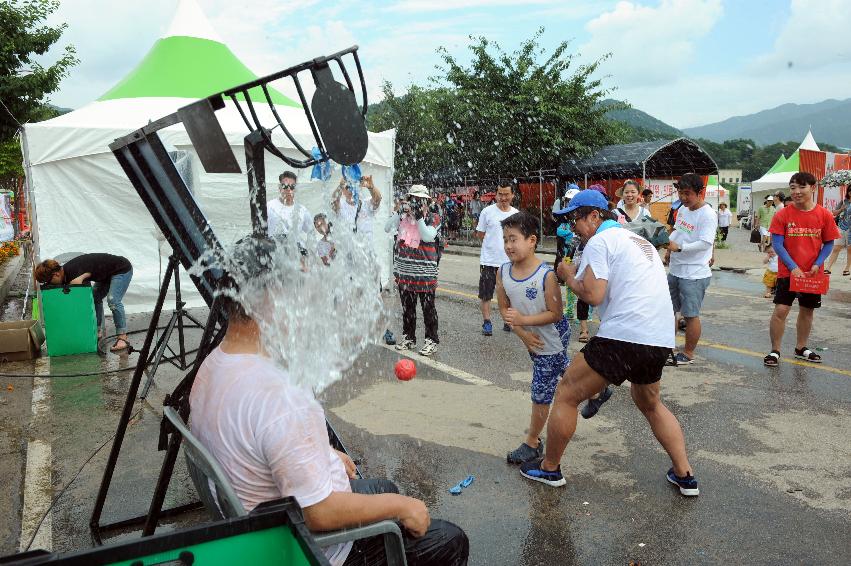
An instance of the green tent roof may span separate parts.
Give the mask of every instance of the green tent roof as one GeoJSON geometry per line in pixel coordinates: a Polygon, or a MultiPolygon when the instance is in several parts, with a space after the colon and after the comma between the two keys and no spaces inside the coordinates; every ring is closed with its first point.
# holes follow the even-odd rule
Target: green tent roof
{"type": "Polygon", "coordinates": [[[799,152],[797,149],[782,165],[776,172],[800,172],[800,159],[799,152]]]}
{"type": "Polygon", "coordinates": [[[786,160],[785,155],[781,154],[778,159],[770,169],[768,170],[766,174],[774,173],[780,171],[780,167],[782,167],[786,160]]]}
{"type": "MultiPolygon", "coordinates": [[[[208,39],[183,36],[169,36],[158,40],[140,63],[121,81],[98,99],[102,101],[127,98],[170,97],[200,99],[258,78],[251,70],[247,68],[225,44],[208,39]]],[[[299,104],[274,89],[269,88],[273,104],[301,108],[299,104]]],[[[248,92],[253,102],[267,103],[261,88],[255,88],[248,92]]]]}

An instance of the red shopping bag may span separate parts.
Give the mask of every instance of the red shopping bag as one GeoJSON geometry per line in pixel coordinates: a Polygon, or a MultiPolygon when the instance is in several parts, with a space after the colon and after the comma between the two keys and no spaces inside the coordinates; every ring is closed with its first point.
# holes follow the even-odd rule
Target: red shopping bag
{"type": "Polygon", "coordinates": [[[795,292],[824,295],[828,293],[829,287],[829,276],[825,274],[818,274],[812,277],[790,277],[790,291],[795,292]]]}

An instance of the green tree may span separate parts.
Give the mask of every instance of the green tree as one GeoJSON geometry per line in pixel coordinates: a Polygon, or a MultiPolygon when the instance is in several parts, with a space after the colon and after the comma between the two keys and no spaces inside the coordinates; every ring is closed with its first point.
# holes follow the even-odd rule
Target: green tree
{"type": "Polygon", "coordinates": [[[51,27],[43,24],[44,20],[60,6],[58,0],[0,0],[0,101],[4,107],[0,107],[0,141],[4,142],[12,138],[21,123],[44,118],[46,96],[55,91],[72,66],[78,63],[73,46],[66,46],[60,58],[52,65],[46,67],[33,60],[35,56],[44,55],[60,38],[68,24],[51,27]]]}
{"type": "Polygon", "coordinates": [[[443,62],[428,87],[412,87],[404,96],[394,97],[391,85],[385,84],[385,102],[373,107],[369,126],[377,128],[397,128],[397,179],[458,178],[471,175],[482,177],[510,177],[541,169],[554,169],[565,155],[583,155],[601,146],[619,141],[627,130],[623,125],[606,119],[605,114],[613,107],[600,104],[607,93],[595,75],[604,58],[587,65],[575,66],[566,41],[549,54],[539,46],[542,29],[509,55],[497,44],[482,37],[471,37],[472,62],[466,67],[444,48],[438,49],[443,62]]]}

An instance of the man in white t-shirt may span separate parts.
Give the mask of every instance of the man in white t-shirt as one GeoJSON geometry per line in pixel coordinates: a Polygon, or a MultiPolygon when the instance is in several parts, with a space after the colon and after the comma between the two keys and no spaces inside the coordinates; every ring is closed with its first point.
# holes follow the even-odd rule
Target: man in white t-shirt
{"type": "Polygon", "coordinates": [[[572,231],[586,243],[579,265],[563,263],[558,268],[559,274],[582,301],[598,307],[601,321],[598,332],[571,361],[556,391],[548,422],[545,457],[521,465],[521,476],[555,487],[566,484],[560,469],[562,456],[576,429],[579,404],[604,390],[609,384],[620,385],[625,381],[630,381],[633,401],[647,419],[656,437],[671,458],[673,465],[665,476],[683,495],[696,496],[700,493],[687,456],[683,432],[677,419],[660,400],[660,381],[665,363],[674,347],[674,314],[669,295],[665,291],[665,271],[656,249],[650,242],[621,227],[609,210],[607,198],[593,190],[584,190],[570,201],[567,218],[572,231]],[[650,292],[636,293],[636,289],[644,289],[650,292]]]}
{"type": "Polygon", "coordinates": [[[295,235],[296,241],[303,250],[315,240],[314,235],[313,218],[307,208],[294,202],[294,198],[297,182],[297,176],[292,171],[286,171],[279,176],[279,198],[267,202],[268,234],[274,238],[295,235]]]}
{"type": "MultiPolygon", "coordinates": [[[[355,480],[356,467],[347,454],[331,449],[323,409],[310,390],[290,382],[288,374],[263,354],[259,326],[236,301],[230,300],[227,305],[228,325],[224,340],[202,362],[190,394],[191,430],[217,460],[247,511],[266,501],[293,495],[303,509],[306,526],[313,531],[327,531],[354,527],[387,519],[401,522],[405,535],[404,540],[408,564],[466,565],[469,543],[463,531],[452,523],[431,519],[423,501],[400,495],[395,485],[387,480],[355,480]]],[[[274,243],[249,237],[238,243],[234,256],[244,269],[240,277],[260,279],[268,274],[274,243]]],[[[325,553],[332,565],[363,564],[365,556],[383,555],[383,538],[374,537],[327,547],[325,553]]]]}
{"type": "Polygon", "coordinates": [[[675,312],[679,312],[686,322],[684,351],[675,354],[672,365],[689,364],[693,363],[695,352],[701,333],[700,309],[711,280],[711,264],[718,221],[715,211],[704,201],[703,184],[701,177],[691,172],[682,176],[680,180],[674,184],[682,204],[678,212],[666,255],[666,259],[669,266],[668,287],[675,312]]]}
{"type": "Polygon", "coordinates": [[[362,176],[359,182],[359,198],[356,203],[354,192],[345,179],[341,179],[340,184],[333,194],[331,206],[334,211],[342,220],[353,228],[355,232],[372,240],[374,218],[382,199],[381,193],[375,186],[371,176],[362,176]]]}
{"type": "MultiPolygon", "coordinates": [[[[501,221],[518,212],[511,204],[514,195],[513,186],[510,182],[497,188],[494,203],[486,207],[481,211],[476,229],[476,237],[482,241],[480,256],[480,274],[478,295],[483,318],[482,333],[486,336],[492,336],[493,328],[490,318],[491,312],[491,300],[493,299],[496,282],[496,276],[498,268],[509,261],[504,249],[503,234],[501,221]]],[[[510,327],[504,323],[503,329],[510,332],[510,327]]]]}

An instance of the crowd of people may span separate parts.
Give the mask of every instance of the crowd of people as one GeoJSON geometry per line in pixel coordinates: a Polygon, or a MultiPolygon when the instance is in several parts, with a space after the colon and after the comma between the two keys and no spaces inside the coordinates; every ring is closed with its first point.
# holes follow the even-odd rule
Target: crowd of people
{"type": "MultiPolygon", "coordinates": [[[[716,238],[725,239],[731,216],[724,206],[716,212],[705,200],[702,177],[686,173],[675,184],[678,200],[664,244],[650,241],[639,228],[658,223],[649,209],[653,198],[634,181],[626,181],[611,201],[604,186],[569,186],[552,211],[558,223],[559,253],[555,266],[538,257],[540,222],[535,216],[512,207],[515,190],[511,182],[497,188],[493,203],[476,210],[475,235],[481,240],[479,290],[482,335],[493,336],[492,300],[496,297],[504,331],[517,337],[528,353],[531,367],[529,427],[518,447],[506,453],[507,462],[518,466],[522,477],[553,487],[566,485],[559,464],[576,430],[578,414],[591,419],[612,395],[615,387],[629,381],[631,398],[672,462],[664,477],[684,496],[699,496],[698,482],[688,456],[682,426],[660,398],[660,382],[666,365],[680,367],[694,363],[702,332],[701,309],[712,278],[711,266],[716,238]],[[572,315],[579,319],[581,350],[571,358],[568,354],[572,315]],[[684,320],[685,344],[678,352],[675,343],[678,318],[684,320]],[[593,337],[588,326],[591,309],[596,309],[601,322],[593,337]]],[[[401,495],[392,481],[359,479],[350,456],[331,448],[322,407],[310,392],[291,384],[285,371],[263,355],[259,327],[236,298],[229,298],[226,305],[229,323],[224,339],[202,363],[190,395],[193,432],[218,460],[246,509],[285,495],[294,495],[304,510],[305,523],[314,531],[334,530],[389,519],[401,522],[408,564],[466,565],[470,546],[464,530],[452,523],[431,518],[424,501],[401,495]]],[[[806,345],[821,295],[800,290],[799,281],[816,276],[836,260],[834,240],[848,247],[851,189],[838,211],[828,211],[814,202],[815,179],[808,173],[795,173],[790,183],[790,200],[778,211],[783,195],[772,195],[756,213],[756,222],[765,230],[766,293],[774,292],[774,309],[770,321],[771,352],[763,358],[766,366],[777,367],[787,317],[794,301],[799,301],[795,357],[814,363],[822,359],[806,345]]],[[[458,214],[453,205],[436,206],[434,196],[425,185],[413,185],[395,203],[383,229],[394,236],[393,273],[401,304],[402,335],[394,347],[400,351],[417,349],[417,303],[421,307],[425,329],[420,355],[434,356],[440,343],[436,297],[444,215],[458,214]]],[[[241,241],[235,250],[251,279],[269,277],[268,249],[282,237],[293,238],[305,253],[315,252],[327,266],[335,257],[333,222],[324,214],[313,215],[294,199],[298,177],[286,171],[280,176],[279,197],[268,202],[268,240],[252,236],[241,241]]],[[[64,284],[94,281],[97,298],[107,297],[119,334],[114,349],[127,345],[121,298],[133,274],[125,258],[91,253],[64,264],[49,259],[36,268],[36,278],[43,283],[64,284]]],[[[344,179],[334,193],[330,209],[352,232],[371,240],[375,215],[383,198],[368,176],[355,187],[344,179]]],[[[382,564],[383,546],[380,536],[324,549],[332,564],[382,564]]]]}

